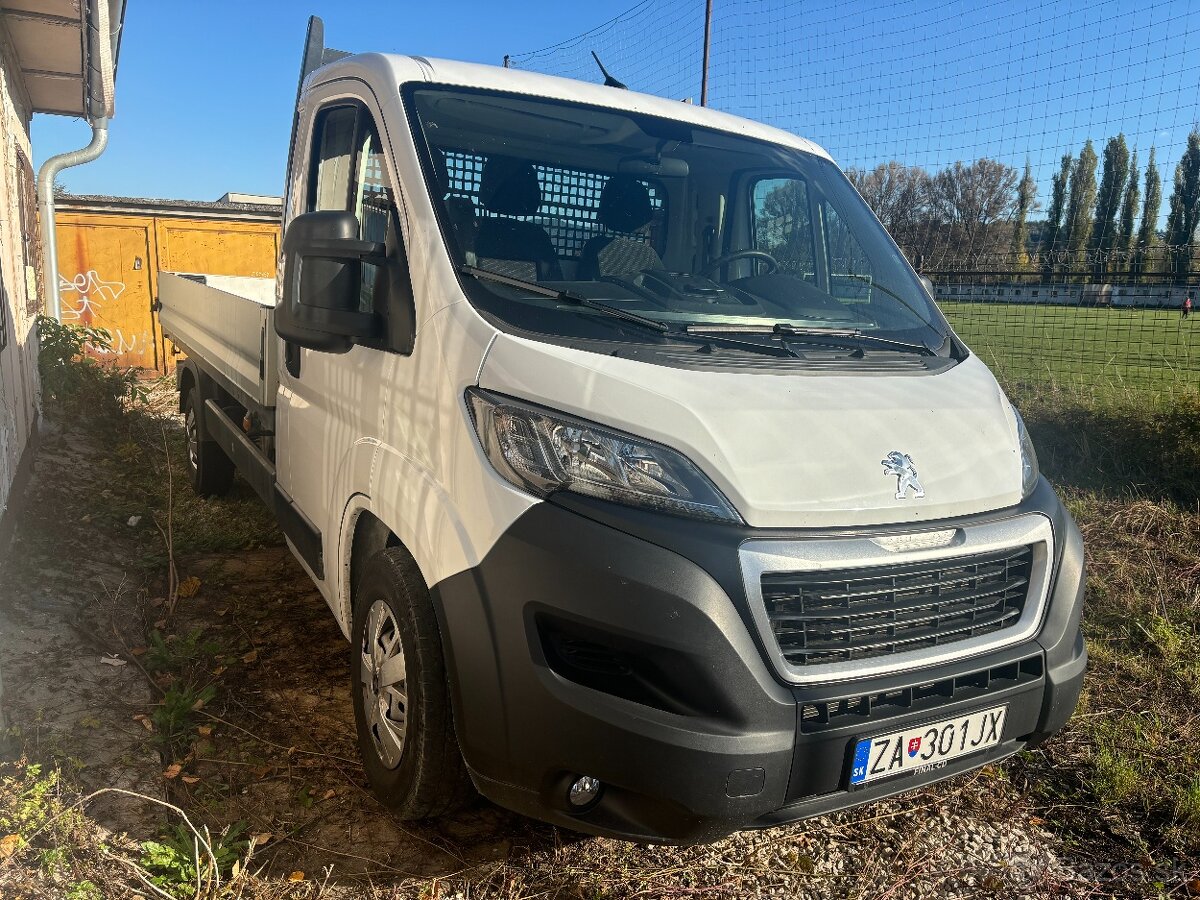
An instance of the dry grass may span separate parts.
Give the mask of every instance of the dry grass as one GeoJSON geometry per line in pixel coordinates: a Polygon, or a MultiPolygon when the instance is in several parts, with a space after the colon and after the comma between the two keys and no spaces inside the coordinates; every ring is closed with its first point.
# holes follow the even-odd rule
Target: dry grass
{"type": "Polygon", "coordinates": [[[1099,825],[1120,844],[1149,859],[1176,858],[1195,867],[1200,850],[1200,403],[1193,394],[1165,403],[1148,396],[1102,400],[1050,393],[1022,404],[1046,471],[1084,532],[1088,563],[1088,585],[1083,622],[1091,660],[1081,707],[1065,733],[1043,754],[1032,754],[1020,768],[1029,791],[1044,802],[1068,834],[1080,842],[1092,842],[1099,825]]]}
{"type": "Polygon", "coordinates": [[[146,603],[146,652],[135,657],[164,700],[149,713],[164,767],[177,762],[193,782],[170,779],[171,828],[126,838],[107,834],[91,819],[69,776],[15,762],[0,770],[0,840],[17,833],[16,852],[0,861],[0,898],[153,897],[145,882],[161,875],[145,841],[170,844],[197,861],[185,877],[157,887],[179,897],[300,898],[478,898],[813,897],[1154,896],[1176,892],[1200,867],[1200,511],[1200,404],[1191,397],[1149,404],[1143,396],[1017,393],[1049,477],[1055,481],[1087,537],[1089,577],[1085,626],[1092,658],[1082,707],[1063,736],[1010,763],[860,811],[693,848],[642,847],[572,835],[480,804],[458,818],[415,826],[393,822],[368,796],[353,756],[341,639],[316,593],[278,547],[278,537],[248,490],[220,503],[201,503],[183,487],[167,498],[164,484],[182,485],[182,453],[168,386],[160,384],[148,406],[104,427],[112,491],[92,496],[92,527],[122,528],[129,513],[150,511],[172,535],[181,580],[196,573],[203,586],[169,618],[153,601],[162,595],[168,556],[157,530],[145,530],[140,561],[130,561],[146,603]],[[302,711],[285,718],[271,714],[282,698],[302,711]],[[976,851],[989,846],[1002,847],[1000,865],[976,851]],[[270,832],[271,841],[252,849],[247,836],[270,832]]]}

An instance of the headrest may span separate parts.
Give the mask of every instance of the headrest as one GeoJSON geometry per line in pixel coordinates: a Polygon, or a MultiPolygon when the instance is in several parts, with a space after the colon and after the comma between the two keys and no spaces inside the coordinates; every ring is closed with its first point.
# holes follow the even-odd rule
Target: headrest
{"type": "Polygon", "coordinates": [[[617,175],[610,178],[602,190],[599,201],[598,212],[598,220],[604,226],[616,232],[633,232],[649,223],[654,215],[649,190],[642,182],[628,175],[617,175]]]}
{"type": "Polygon", "coordinates": [[[529,162],[503,157],[489,157],[482,169],[479,193],[479,199],[485,210],[502,215],[517,216],[533,216],[541,206],[541,189],[534,166],[529,162]]]}

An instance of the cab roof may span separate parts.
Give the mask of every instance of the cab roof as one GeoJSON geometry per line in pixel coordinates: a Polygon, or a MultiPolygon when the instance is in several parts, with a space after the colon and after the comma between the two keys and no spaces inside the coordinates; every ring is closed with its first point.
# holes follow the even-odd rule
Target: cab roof
{"type": "Polygon", "coordinates": [[[456,61],[394,54],[366,53],[346,56],[323,65],[309,76],[309,85],[347,76],[362,77],[372,83],[402,85],[416,82],[502,91],[656,116],[794,148],[832,161],[830,155],[818,144],[789,132],[747,119],[707,108],[634,91],[515,69],[456,61]]]}

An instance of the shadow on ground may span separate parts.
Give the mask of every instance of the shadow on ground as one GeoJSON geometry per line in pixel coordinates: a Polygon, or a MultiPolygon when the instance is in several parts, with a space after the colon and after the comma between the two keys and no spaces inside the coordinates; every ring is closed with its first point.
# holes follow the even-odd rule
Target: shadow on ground
{"type": "Polygon", "coordinates": [[[1134,496],[1153,501],[1169,500],[1185,509],[1195,509],[1200,501],[1200,398],[1194,395],[1175,398],[1168,403],[1150,395],[1141,402],[1081,402],[1047,393],[1029,403],[1018,403],[1027,420],[1044,473],[1057,485],[1088,491],[1120,500],[1134,496]]]}
{"type": "Polygon", "coordinates": [[[214,821],[244,821],[252,833],[272,835],[257,856],[276,872],[317,871],[333,862],[341,874],[413,877],[445,876],[477,864],[546,849],[573,837],[500,809],[480,799],[461,812],[427,823],[400,823],[369,794],[357,753],[349,678],[350,650],[325,602],[284,547],[271,547],[237,554],[208,555],[180,562],[181,577],[201,580],[197,594],[179,602],[175,634],[203,633],[201,653],[213,663],[214,683],[220,685],[216,699],[195,716],[187,745],[180,747],[183,770],[171,788],[182,803],[214,821]]]}

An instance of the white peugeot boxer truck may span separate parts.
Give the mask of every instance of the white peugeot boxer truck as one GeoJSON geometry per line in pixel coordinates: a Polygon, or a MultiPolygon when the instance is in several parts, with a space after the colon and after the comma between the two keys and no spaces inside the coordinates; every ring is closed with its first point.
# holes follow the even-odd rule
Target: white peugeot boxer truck
{"type": "Polygon", "coordinates": [[[438,815],[478,792],[501,806],[578,831],[656,842],[697,842],[842,809],[946,778],[1038,745],[1062,728],[1076,705],[1087,658],[1080,628],[1084,557],[1080,533],[1044,478],[1022,421],[985,365],[953,332],[912,268],[827,153],[798,136],[708,109],[610,87],[473,64],[324,49],[319,19],[310,23],[287,173],[282,257],[276,282],[182,273],[159,278],[162,326],[183,352],[177,376],[194,488],[206,495],[228,490],[235,467],[274,510],[291,549],[321,591],[352,645],[350,672],[361,757],[378,798],[406,819],[438,815]]]}

